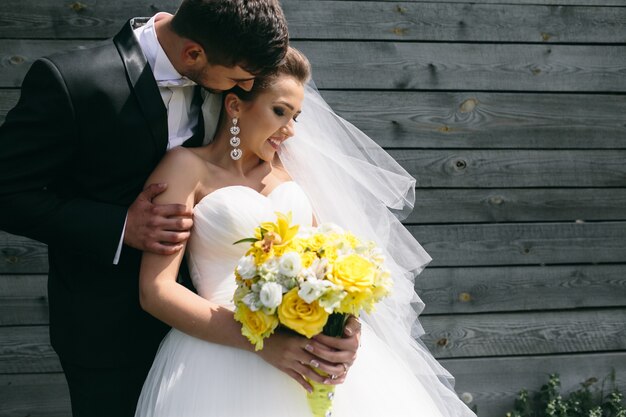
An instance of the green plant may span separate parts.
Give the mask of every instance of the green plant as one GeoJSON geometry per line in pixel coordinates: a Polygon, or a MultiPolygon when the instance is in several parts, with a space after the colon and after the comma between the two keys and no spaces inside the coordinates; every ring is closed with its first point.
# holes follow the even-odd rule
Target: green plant
{"type": "Polygon", "coordinates": [[[560,380],[558,374],[550,374],[548,383],[542,386],[538,392],[531,396],[527,390],[522,390],[515,401],[513,410],[507,413],[505,417],[626,417],[626,408],[623,403],[623,395],[618,389],[615,383],[615,375],[614,371],[602,381],[598,388],[598,378],[591,378],[580,384],[581,387],[565,396],[560,393],[560,380]]]}

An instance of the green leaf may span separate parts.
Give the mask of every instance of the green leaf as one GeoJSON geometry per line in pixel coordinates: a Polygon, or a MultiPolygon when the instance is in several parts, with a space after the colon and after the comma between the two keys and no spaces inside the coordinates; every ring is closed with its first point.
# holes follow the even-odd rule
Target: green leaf
{"type": "Polygon", "coordinates": [[[258,240],[255,238],[246,238],[239,240],[233,243],[233,245],[246,242],[255,242],[258,240]]]}

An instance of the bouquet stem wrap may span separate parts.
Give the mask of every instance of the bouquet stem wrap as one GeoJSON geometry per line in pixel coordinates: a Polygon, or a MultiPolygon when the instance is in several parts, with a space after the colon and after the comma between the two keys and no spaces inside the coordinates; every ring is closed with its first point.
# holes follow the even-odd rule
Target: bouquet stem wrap
{"type": "MultiPolygon", "coordinates": [[[[313,388],[313,391],[307,394],[308,403],[314,417],[330,417],[332,409],[332,401],[334,397],[335,385],[329,385],[321,384],[311,380],[307,380],[313,388]]],[[[348,317],[348,315],[339,313],[334,313],[329,316],[328,321],[323,330],[323,334],[335,337],[341,337],[348,317]]],[[[316,369],[314,370],[322,376],[329,376],[325,373],[316,369]]]]}

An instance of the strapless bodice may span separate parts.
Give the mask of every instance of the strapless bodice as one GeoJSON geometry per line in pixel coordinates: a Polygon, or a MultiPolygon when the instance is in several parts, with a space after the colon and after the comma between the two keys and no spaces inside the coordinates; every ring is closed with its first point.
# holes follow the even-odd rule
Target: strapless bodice
{"type": "Polygon", "coordinates": [[[192,281],[199,295],[214,302],[232,307],[232,297],[236,286],[233,272],[239,258],[244,255],[249,247],[249,243],[232,244],[237,240],[254,236],[254,229],[262,222],[276,220],[275,212],[292,212],[293,223],[310,227],[312,220],[312,208],[303,190],[294,182],[285,182],[276,187],[268,196],[264,196],[253,189],[245,186],[229,186],[218,189],[204,197],[194,208],[194,224],[187,248],[187,258],[192,281]]]}

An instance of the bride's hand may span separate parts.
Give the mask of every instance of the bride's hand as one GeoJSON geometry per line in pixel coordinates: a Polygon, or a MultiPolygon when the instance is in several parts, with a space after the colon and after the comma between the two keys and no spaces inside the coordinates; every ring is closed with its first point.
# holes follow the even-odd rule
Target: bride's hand
{"type": "Polygon", "coordinates": [[[334,364],[326,361],[316,352],[328,350],[328,347],[299,335],[278,331],[264,341],[264,348],[256,353],[263,359],[271,365],[284,372],[304,387],[307,391],[311,392],[312,386],[307,382],[306,378],[319,383],[336,384],[342,382],[343,378],[332,379],[328,376],[322,376],[312,369],[316,368],[330,375],[336,375],[345,374],[345,368],[340,364],[334,364]]]}
{"type": "Polygon", "coordinates": [[[312,338],[311,343],[311,352],[320,358],[320,361],[332,365],[332,371],[327,373],[331,376],[326,379],[325,383],[335,385],[343,383],[347,375],[349,369],[357,358],[357,351],[360,345],[361,331],[361,324],[358,318],[350,316],[344,329],[344,336],[341,338],[328,336],[320,334],[312,338]]]}
{"type": "Polygon", "coordinates": [[[361,335],[361,324],[356,317],[351,316],[346,324],[343,338],[319,335],[310,340],[298,335],[284,332],[277,332],[264,341],[264,348],[257,352],[266,362],[289,375],[308,391],[312,389],[306,378],[316,382],[331,385],[337,385],[344,382],[349,368],[355,361],[361,335]],[[328,375],[323,376],[311,369],[315,367],[328,375]]]}

